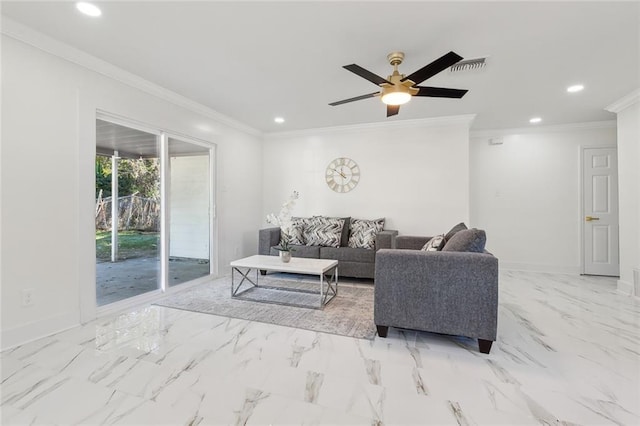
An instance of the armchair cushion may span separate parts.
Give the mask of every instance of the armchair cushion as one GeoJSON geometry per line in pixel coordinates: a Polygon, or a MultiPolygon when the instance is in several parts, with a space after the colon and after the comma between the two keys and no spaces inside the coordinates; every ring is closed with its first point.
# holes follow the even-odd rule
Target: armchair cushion
{"type": "Polygon", "coordinates": [[[483,253],[486,242],[486,235],[485,231],[474,228],[471,229],[461,230],[454,235],[451,239],[447,241],[442,251],[470,252],[483,253]]]}
{"type": "Polygon", "coordinates": [[[466,225],[462,222],[456,225],[450,230],[445,234],[445,241],[447,241],[451,239],[457,232],[468,229],[466,225]]]}

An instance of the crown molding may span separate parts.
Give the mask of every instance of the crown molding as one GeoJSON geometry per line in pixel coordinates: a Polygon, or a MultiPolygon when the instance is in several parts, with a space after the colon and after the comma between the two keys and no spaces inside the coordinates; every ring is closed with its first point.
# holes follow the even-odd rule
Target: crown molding
{"type": "Polygon", "coordinates": [[[191,111],[243,132],[256,136],[261,137],[262,132],[241,122],[220,113],[206,106],[156,84],[78,49],[66,44],[6,17],[2,15],[1,19],[0,32],[9,37],[29,45],[82,67],[137,89],[191,111]]]}
{"type": "Polygon", "coordinates": [[[515,134],[533,134],[557,132],[563,132],[575,130],[580,130],[616,128],[616,120],[608,120],[606,121],[600,121],[580,123],[571,123],[558,125],[540,126],[520,128],[494,129],[478,130],[470,132],[470,137],[484,137],[503,136],[515,134]]]}
{"type": "Polygon", "coordinates": [[[627,95],[604,108],[606,110],[615,113],[619,113],[630,106],[636,103],[640,102],[640,89],[636,89],[636,90],[627,95]]]}
{"type": "Polygon", "coordinates": [[[475,114],[438,117],[419,119],[401,120],[386,122],[365,123],[361,124],[338,126],[307,129],[280,132],[264,133],[263,136],[267,139],[286,137],[299,137],[338,132],[352,132],[382,129],[403,128],[433,127],[454,126],[464,126],[468,129],[476,116],[475,114]]]}

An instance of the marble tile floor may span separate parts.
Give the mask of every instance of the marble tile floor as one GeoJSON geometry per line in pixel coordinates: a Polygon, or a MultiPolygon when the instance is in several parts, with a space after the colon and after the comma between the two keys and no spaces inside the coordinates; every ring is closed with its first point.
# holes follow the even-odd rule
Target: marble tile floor
{"type": "Polygon", "coordinates": [[[253,425],[320,424],[368,425],[483,424],[525,425],[529,424],[640,425],[640,302],[615,292],[615,279],[538,273],[501,271],[498,339],[489,355],[480,354],[474,340],[391,328],[387,339],[364,340],[147,305],[3,352],[1,356],[1,424],[36,424],[204,425],[211,424],[253,425]]]}

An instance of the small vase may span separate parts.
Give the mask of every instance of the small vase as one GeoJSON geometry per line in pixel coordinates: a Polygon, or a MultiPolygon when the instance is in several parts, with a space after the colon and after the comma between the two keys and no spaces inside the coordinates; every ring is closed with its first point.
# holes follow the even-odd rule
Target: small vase
{"type": "Polygon", "coordinates": [[[289,251],[280,251],[279,254],[279,256],[282,262],[287,263],[291,260],[291,252],[289,251]]]}

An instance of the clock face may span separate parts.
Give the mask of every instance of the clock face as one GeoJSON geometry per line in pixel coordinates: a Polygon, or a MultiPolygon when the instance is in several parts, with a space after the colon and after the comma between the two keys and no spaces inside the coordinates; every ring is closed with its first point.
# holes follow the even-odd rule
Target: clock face
{"type": "Polygon", "coordinates": [[[340,157],[342,158],[337,158],[330,162],[326,169],[325,178],[327,185],[334,191],[340,193],[345,193],[350,191],[356,187],[360,179],[360,169],[356,162],[348,158],[340,157]]]}

